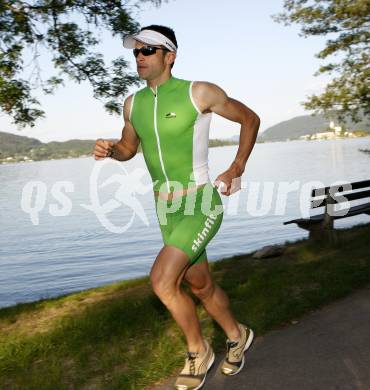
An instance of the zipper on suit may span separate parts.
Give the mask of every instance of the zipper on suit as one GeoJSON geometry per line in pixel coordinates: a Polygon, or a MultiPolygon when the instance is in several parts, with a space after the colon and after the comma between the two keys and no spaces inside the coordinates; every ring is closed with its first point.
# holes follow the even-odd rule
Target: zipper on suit
{"type": "Polygon", "coordinates": [[[158,90],[156,85],[155,90],[155,92],[152,88],[155,98],[154,103],[154,128],[156,136],[158,150],[162,171],[166,179],[166,183],[168,192],[170,192],[169,180],[165,171],[160,143],[159,135],[158,131],[157,122],[157,114],[158,94],[158,90]]]}

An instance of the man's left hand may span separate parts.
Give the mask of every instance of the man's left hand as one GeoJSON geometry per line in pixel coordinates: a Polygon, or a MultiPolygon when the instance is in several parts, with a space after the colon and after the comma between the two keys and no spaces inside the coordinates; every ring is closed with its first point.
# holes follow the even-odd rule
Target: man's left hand
{"type": "Polygon", "coordinates": [[[228,169],[228,170],[219,175],[216,179],[214,183],[218,190],[222,194],[228,196],[236,192],[241,189],[241,176],[235,176],[235,174],[232,169],[228,169]]]}

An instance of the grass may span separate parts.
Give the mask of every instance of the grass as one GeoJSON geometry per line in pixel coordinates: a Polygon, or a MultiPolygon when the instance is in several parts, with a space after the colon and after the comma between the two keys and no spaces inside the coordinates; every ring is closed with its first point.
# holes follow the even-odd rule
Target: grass
{"type": "MultiPolygon", "coordinates": [[[[25,389],[142,389],[178,371],[183,365],[186,346],[184,337],[167,310],[152,292],[148,277],[143,277],[56,298],[0,309],[0,388],[25,389]]],[[[338,298],[348,295],[352,291],[370,283],[370,255],[368,244],[370,233],[370,224],[363,224],[350,229],[339,230],[339,243],[334,247],[329,244],[304,240],[286,244],[284,254],[279,257],[259,260],[252,258],[250,254],[236,256],[210,264],[214,280],[225,290],[230,299],[233,312],[237,314],[237,319],[252,326],[258,336],[272,329],[289,324],[304,314],[338,298]]],[[[196,301],[204,335],[211,341],[216,352],[225,351],[225,334],[196,301]]]]}

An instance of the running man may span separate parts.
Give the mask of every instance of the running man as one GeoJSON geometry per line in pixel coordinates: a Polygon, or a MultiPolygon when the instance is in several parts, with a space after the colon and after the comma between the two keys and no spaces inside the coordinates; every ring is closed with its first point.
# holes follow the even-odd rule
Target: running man
{"type": "Polygon", "coordinates": [[[223,290],[211,279],[205,247],[218,231],[223,218],[223,205],[219,191],[227,197],[233,192],[232,185],[244,172],[246,163],[255,143],[260,123],[258,115],[242,103],[230,97],[214,83],[186,80],[174,77],[171,73],[178,47],[174,31],[168,27],[156,25],[143,27],[138,34],[125,36],[123,47],[133,49],[139,77],[146,81],[147,86],[126,98],[124,102],[124,126],[121,139],[116,143],[98,138],[95,145],[94,154],[96,161],[108,157],[121,161],[127,161],[135,156],[140,142],[145,161],[153,182],[153,189],[157,215],[164,244],[153,263],[150,274],[150,279],[153,290],[170,312],[185,335],[187,346],[185,365],[175,382],[175,389],[190,390],[199,389],[203,386],[207,372],[213,364],[215,355],[208,341],[203,338],[193,299],[181,289],[181,283],[185,281],[195,296],[199,298],[206,310],[225,332],[227,351],[220,370],[226,375],[236,375],[244,366],[244,353],[251,345],[254,335],[252,330],[246,325],[238,322],[231,312],[228,298],[223,290]],[[208,173],[208,142],[209,128],[212,112],[241,124],[239,146],[234,160],[226,171],[220,174],[212,185],[208,173]]]}

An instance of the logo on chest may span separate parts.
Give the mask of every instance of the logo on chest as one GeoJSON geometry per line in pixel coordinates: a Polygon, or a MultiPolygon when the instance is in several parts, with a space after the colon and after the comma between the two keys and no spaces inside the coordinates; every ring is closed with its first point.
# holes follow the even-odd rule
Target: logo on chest
{"type": "Polygon", "coordinates": [[[176,113],[172,112],[170,112],[166,114],[165,117],[167,119],[174,118],[176,117],[176,113]]]}

